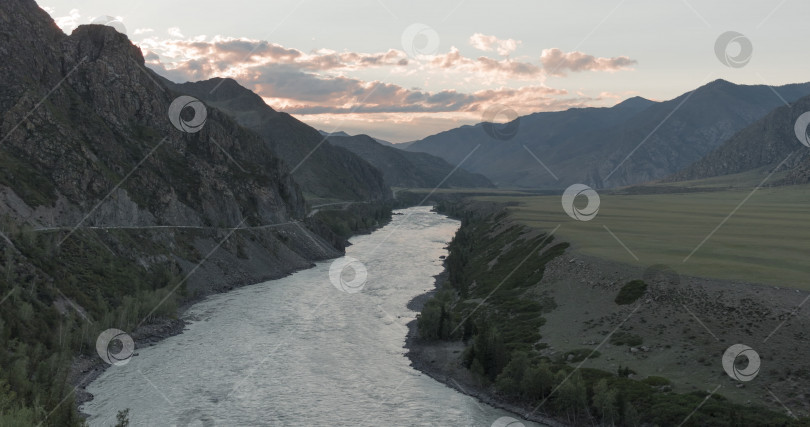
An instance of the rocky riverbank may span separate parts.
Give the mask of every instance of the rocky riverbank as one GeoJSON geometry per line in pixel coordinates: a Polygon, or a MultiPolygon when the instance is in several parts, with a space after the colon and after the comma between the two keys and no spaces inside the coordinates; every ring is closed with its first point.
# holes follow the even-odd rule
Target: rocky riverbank
{"type": "MultiPolygon", "coordinates": [[[[493,387],[485,387],[472,377],[469,371],[461,365],[460,355],[464,348],[464,344],[460,342],[427,342],[419,337],[416,319],[408,323],[408,333],[405,344],[407,351],[406,355],[409,359],[413,368],[457,391],[475,398],[484,403],[513,413],[517,417],[549,426],[564,426],[565,424],[539,413],[530,414],[525,407],[504,397],[497,394],[493,387]]],[[[421,312],[424,305],[435,293],[436,288],[412,299],[407,306],[410,310],[421,312]]],[[[437,285],[447,279],[447,269],[434,277],[437,285]]]]}
{"type": "MultiPolygon", "coordinates": [[[[129,333],[136,345],[133,357],[137,357],[139,349],[152,346],[165,339],[182,333],[187,323],[182,316],[189,307],[211,295],[225,292],[248,285],[279,279],[295,272],[312,267],[313,262],[338,257],[349,243],[341,236],[336,235],[320,220],[309,220],[306,227],[293,224],[279,234],[285,235],[289,249],[270,254],[262,234],[270,232],[263,230],[250,231],[258,242],[242,238],[242,256],[237,256],[228,252],[230,246],[227,242],[221,246],[224,250],[214,252],[207,261],[197,266],[190,264],[184,266],[193,273],[188,280],[193,290],[180,307],[175,318],[157,318],[129,333]]],[[[70,385],[74,387],[75,403],[77,408],[94,398],[85,388],[111,366],[106,363],[94,352],[88,354],[81,354],[75,357],[71,365],[68,380],[70,385]]],[[[368,211],[378,215],[373,209],[353,214],[363,226],[351,231],[355,234],[366,234],[387,224],[390,220],[390,209],[387,219],[380,221],[368,216],[368,211]]],[[[199,251],[205,250],[208,242],[198,240],[199,251]]]]}
{"type": "MultiPolygon", "coordinates": [[[[408,307],[429,314],[428,330],[438,335],[425,340],[419,336],[418,319],[410,323],[406,348],[413,367],[454,389],[516,414],[531,414],[545,395],[544,407],[527,419],[551,425],[592,423],[600,413],[592,407],[599,377],[623,396],[623,406],[615,404],[623,426],[625,418],[661,424],[680,423],[707,395],[716,395],[720,403],[691,415],[696,424],[718,422],[732,416],[753,425],[793,416],[806,417],[810,413],[805,386],[810,366],[805,356],[810,350],[810,339],[805,332],[810,316],[795,306],[809,297],[806,291],[735,281],[682,276],[668,266],[624,264],[582,255],[575,246],[553,256],[538,252],[544,263],[528,267],[518,262],[532,252],[531,233],[485,205],[486,213],[476,215],[475,204],[450,207],[468,219],[454,238],[444,274],[437,276],[437,289],[414,299],[408,307]],[[725,373],[720,359],[728,347],[738,343],[751,346],[763,362],[756,381],[739,382],[725,373]],[[505,369],[516,353],[525,352],[529,360],[525,373],[537,368],[550,373],[552,379],[527,387],[521,383],[505,393],[509,381],[499,382],[504,371],[514,376],[514,370],[505,369]],[[570,377],[568,396],[578,387],[585,403],[574,410],[565,410],[555,383],[579,371],[583,378],[570,377]],[[464,366],[464,351],[476,345],[488,353],[484,369],[464,366]],[[646,284],[643,292],[631,302],[617,302],[617,296],[627,284],[642,279],[646,284]],[[473,307],[478,311],[467,321],[475,325],[464,343],[460,338],[469,332],[454,322],[468,315],[473,307]],[[475,337],[482,329],[487,332],[483,341],[475,337]],[[635,393],[631,410],[626,396],[635,393]],[[527,398],[536,389],[542,398],[527,398]],[[666,410],[651,410],[653,404],[666,410]]],[[[474,363],[483,359],[473,352],[474,363]]]]}

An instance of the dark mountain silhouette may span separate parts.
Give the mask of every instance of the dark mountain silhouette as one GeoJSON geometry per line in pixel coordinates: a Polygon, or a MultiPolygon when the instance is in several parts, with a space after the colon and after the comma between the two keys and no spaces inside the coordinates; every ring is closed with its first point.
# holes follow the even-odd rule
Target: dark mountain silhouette
{"type": "Polygon", "coordinates": [[[799,116],[810,110],[810,96],[800,99],[788,106],[784,105],[775,109],[763,118],[748,126],[736,134],[719,147],[698,161],[681,171],[665,179],[665,181],[686,181],[740,173],[759,169],[763,178],[781,163],[780,171],[786,172],[785,176],[769,182],[769,184],[797,184],[810,182],[810,148],[801,144],[794,131],[794,126],[799,116]]]}
{"type": "Polygon", "coordinates": [[[382,171],[386,184],[392,187],[448,188],[453,187],[493,187],[492,183],[483,175],[470,173],[462,168],[456,168],[443,159],[426,153],[409,152],[389,146],[382,145],[373,138],[365,135],[355,136],[330,136],[329,141],[334,145],[345,148],[358,155],[382,171]]]}
{"type": "Polygon", "coordinates": [[[640,98],[631,98],[611,108],[578,108],[559,112],[539,113],[520,117],[515,137],[505,140],[495,139],[485,132],[484,125],[466,126],[437,134],[411,144],[406,150],[425,152],[439,156],[454,164],[458,163],[476,147],[481,146],[461,165],[471,171],[484,174],[499,186],[514,186],[548,188],[563,188],[579,181],[598,187],[613,187],[641,183],[667,176],[685,167],[706,155],[740,130],[754,122],[782,103],[780,97],[790,102],[810,93],[810,84],[796,84],[777,87],[737,85],[723,80],[717,80],[671,100],[657,103],[640,98]],[[537,160],[542,161],[551,174],[537,160]]]}
{"type": "Polygon", "coordinates": [[[239,124],[257,133],[266,143],[269,149],[278,154],[293,171],[293,178],[301,184],[305,194],[314,203],[329,201],[370,201],[390,199],[392,194],[383,182],[382,174],[371,165],[351,152],[331,145],[320,132],[285,113],[276,111],[265,103],[258,95],[231,79],[214,78],[204,81],[169,85],[177,90],[194,96],[232,116],[239,124]]]}

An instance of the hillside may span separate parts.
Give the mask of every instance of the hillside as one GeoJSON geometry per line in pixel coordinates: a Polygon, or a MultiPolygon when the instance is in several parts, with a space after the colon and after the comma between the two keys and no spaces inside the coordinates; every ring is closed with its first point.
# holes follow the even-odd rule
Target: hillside
{"type": "MultiPolygon", "coordinates": [[[[180,95],[145,68],[141,51],[110,26],[82,25],[67,37],[33,0],[11,0],[0,3],[0,32],[4,39],[0,54],[0,205],[0,246],[3,252],[3,273],[0,282],[0,425],[80,425],[74,402],[85,397],[81,385],[99,370],[94,364],[71,373],[70,364],[77,354],[95,354],[96,337],[108,327],[133,333],[139,345],[170,330],[182,329],[182,322],[173,321],[178,307],[212,292],[282,276],[340,254],[343,242],[316,218],[307,218],[307,203],[287,164],[260,138],[211,105],[196,104],[196,113],[172,105],[180,95]]],[[[341,149],[350,160],[378,178],[379,173],[357,157],[341,149]]],[[[375,193],[382,199],[388,194],[380,182],[375,193]]]]}
{"type": "Polygon", "coordinates": [[[390,199],[391,193],[384,183],[380,172],[362,159],[348,151],[331,145],[320,132],[285,113],[276,111],[265,103],[259,96],[231,79],[214,78],[204,81],[169,85],[179,91],[196,97],[230,115],[241,125],[256,132],[273,152],[278,154],[285,163],[294,170],[292,174],[296,182],[300,183],[305,195],[314,203],[329,201],[374,201],[390,199]]]}
{"type": "Polygon", "coordinates": [[[426,153],[410,152],[383,145],[367,135],[355,136],[329,136],[328,141],[336,146],[346,148],[372,164],[383,173],[386,184],[392,187],[420,188],[483,187],[493,187],[492,183],[483,175],[471,173],[460,167],[454,171],[454,166],[443,159],[426,153]]]}
{"type": "Polygon", "coordinates": [[[671,100],[657,103],[639,98],[632,98],[611,108],[580,108],[559,112],[541,113],[520,117],[516,136],[506,140],[495,140],[483,131],[481,124],[454,129],[415,142],[406,149],[410,151],[422,151],[439,156],[455,164],[471,152],[476,145],[481,147],[463,164],[470,171],[483,174],[500,186],[511,186],[541,188],[564,188],[572,183],[583,182],[595,187],[615,187],[645,182],[670,175],[706,155],[740,130],[754,122],[782,103],[774,91],[789,102],[810,94],[810,84],[799,84],[777,87],[737,85],[723,80],[717,80],[671,100]],[[538,163],[534,156],[541,160],[551,173],[538,163]]]}
{"type": "Polygon", "coordinates": [[[698,161],[681,171],[663,180],[669,182],[696,180],[734,174],[760,169],[763,178],[786,158],[787,160],[780,170],[787,173],[784,178],[770,182],[770,184],[801,184],[810,182],[810,156],[806,147],[802,145],[795,135],[794,126],[799,116],[810,109],[810,96],[800,99],[791,105],[778,107],[764,117],[737,133],[722,145],[698,161]]]}

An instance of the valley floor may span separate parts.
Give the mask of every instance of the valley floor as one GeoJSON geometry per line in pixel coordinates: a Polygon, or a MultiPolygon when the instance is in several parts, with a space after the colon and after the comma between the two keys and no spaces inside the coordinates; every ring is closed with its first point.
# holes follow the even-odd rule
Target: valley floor
{"type": "MultiPolygon", "coordinates": [[[[542,280],[522,293],[521,299],[553,302],[543,314],[542,337],[535,347],[548,360],[564,360],[571,368],[592,368],[615,374],[622,367],[631,369],[630,378],[639,380],[653,376],[669,379],[672,392],[680,393],[716,393],[736,404],[766,407],[778,413],[801,417],[810,417],[810,360],[806,356],[810,351],[810,311],[800,309],[810,297],[808,291],[740,281],[679,275],[665,266],[616,261],[615,257],[630,256],[614,240],[613,257],[598,257],[582,253],[578,244],[546,264],[542,280]],[[755,349],[762,361],[758,376],[749,382],[735,381],[725,373],[721,362],[723,353],[733,344],[743,344],[755,349]],[[623,285],[638,278],[650,282],[644,295],[632,304],[619,305],[614,301],[623,285]],[[665,274],[654,277],[649,272],[666,267],[665,274]],[[623,337],[631,343],[622,344],[616,337],[623,337]],[[592,358],[575,358],[582,354],[592,354],[592,358]]],[[[531,413],[535,406],[502,395],[492,383],[484,384],[463,366],[463,354],[470,342],[421,339],[414,321],[406,346],[414,367],[450,386],[487,402],[521,414],[531,413]]],[[[510,208],[510,215],[516,223],[525,223],[534,212],[524,205],[510,208]]],[[[536,224],[548,220],[538,213],[534,218],[536,224]]],[[[442,287],[446,277],[439,276],[436,287],[442,287]]],[[[541,409],[533,420],[544,421],[541,409]]],[[[497,202],[499,197],[482,197],[489,202],[497,202]]],[[[507,248],[489,248],[503,252],[507,248]]]]}

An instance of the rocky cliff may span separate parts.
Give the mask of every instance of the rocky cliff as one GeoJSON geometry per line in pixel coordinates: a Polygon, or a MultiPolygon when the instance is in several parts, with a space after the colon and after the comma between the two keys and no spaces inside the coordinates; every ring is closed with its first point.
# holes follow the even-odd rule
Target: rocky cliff
{"type": "Polygon", "coordinates": [[[3,262],[0,283],[0,425],[79,425],[73,402],[78,391],[68,382],[70,361],[77,353],[94,354],[96,337],[108,327],[131,332],[177,314],[177,307],[210,292],[281,276],[341,253],[342,242],[315,218],[308,218],[307,200],[287,165],[262,138],[213,106],[185,97],[145,68],[141,51],[110,26],[83,25],[68,36],[61,32],[48,15],[31,0],[7,0],[0,3],[0,254],[3,262]]]}
{"type": "Polygon", "coordinates": [[[231,79],[214,78],[204,81],[169,85],[177,90],[194,96],[232,116],[239,124],[259,135],[269,148],[293,169],[293,176],[313,205],[341,201],[355,201],[374,202],[392,199],[391,191],[384,182],[381,172],[364,160],[349,151],[333,146],[315,129],[301,122],[288,114],[276,111],[265,103],[259,96],[231,79]]]}

